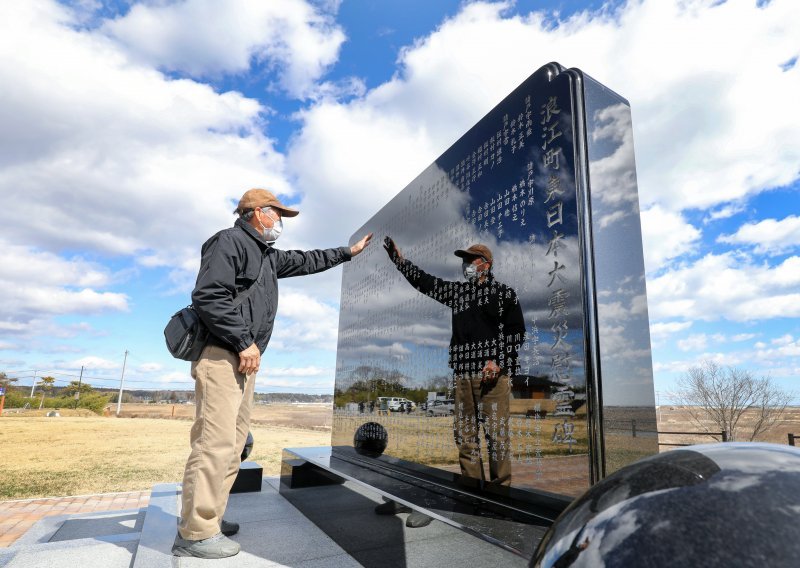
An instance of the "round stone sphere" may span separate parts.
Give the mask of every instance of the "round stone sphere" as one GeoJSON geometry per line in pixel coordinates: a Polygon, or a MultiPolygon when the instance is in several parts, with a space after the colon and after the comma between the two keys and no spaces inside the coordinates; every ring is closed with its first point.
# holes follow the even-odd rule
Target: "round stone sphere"
{"type": "Polygon", "coordinates": [[[721,443],[694,446],[670,451],[646,458],[623,468],[603,479],[569,505],[549,529],[539,544],[530,565],[539,568],[568,566],[572,568],[585,567],[625,568],[634,566],[661,567],[692,566],[715,567],[749,566],[800,567],[800,447],[757,443],[721,443]]]}
{"type": "Polygon", "coordinates": [[[248,432],[247,438],[241,455],[241,461],[244,462],[251,453],[253,448],[254,440],[252,433],[248,432]]]}
{"type": "Polygon", "coordinates": [[[360,454],[370,457],[379,457],[385,450],[388,444],[388,434],[385,428],[381,424],[374,422],[368,422],[363,424],[355,431],[353,444],[355,451],[360,454]]]}

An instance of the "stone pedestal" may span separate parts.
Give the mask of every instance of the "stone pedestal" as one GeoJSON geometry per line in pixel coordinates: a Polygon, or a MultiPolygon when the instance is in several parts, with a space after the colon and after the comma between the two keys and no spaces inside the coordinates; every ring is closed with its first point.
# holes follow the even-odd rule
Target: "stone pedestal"
{"type": "Polygon", "coordinates": [[[263,473],[263,468],[255,462],[246,461],[242,463],[239,471],[232,487],[231,493],[260,492],[262,483],[263,473]]]}

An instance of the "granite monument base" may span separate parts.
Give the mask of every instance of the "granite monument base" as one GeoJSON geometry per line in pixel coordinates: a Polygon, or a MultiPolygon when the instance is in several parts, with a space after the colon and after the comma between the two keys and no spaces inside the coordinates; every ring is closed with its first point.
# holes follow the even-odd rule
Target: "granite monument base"
{"type": "Polygon", "coordinates": [[[477,489],[461,485],[459,475],[386,456],[370,457],[359,455],[352,447],[317,447],[313,448],[286,448],[283,453],[280,492],[289,502],[294,502],[293,492],[300,488],[350,481],[374,493],[395,501],[525,558],[530,558],[544,533],[571,500],[559,495],[517,490],[507,487],[477,489]]]}
{"type": "Polygon", "coordinates": [[[246,461],[241,464],[238,474],[231,489],[231,493],[261,492],[263,473],[263,467],[255,462],[246,461]]]}

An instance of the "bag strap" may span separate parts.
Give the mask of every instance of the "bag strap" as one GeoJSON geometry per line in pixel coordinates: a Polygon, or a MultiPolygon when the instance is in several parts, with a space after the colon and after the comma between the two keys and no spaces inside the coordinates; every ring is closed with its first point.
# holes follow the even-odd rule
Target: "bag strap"
{"type": "Polygon", "coordinates": [[[260,272],[258,277],[254,283],[244,292],[238,295],[233,301],[234,307],[237,307],[243,303],[251,294],[254,290],[257,284],[261,281],[264,274],[264,270],[266,262],[266,258],[262,256],[262,260],[260,272]]]}

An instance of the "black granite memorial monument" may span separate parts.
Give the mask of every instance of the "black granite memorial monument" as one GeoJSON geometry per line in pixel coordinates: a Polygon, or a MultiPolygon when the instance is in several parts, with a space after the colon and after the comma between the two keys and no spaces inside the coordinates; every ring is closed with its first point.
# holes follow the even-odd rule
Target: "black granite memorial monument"
{"type": "Polygon", "coordinates": [[[527,556],[531,554],[530,532],[499,530],[485,519],[506,515],[541,532],[572,499],[618,468],[658,451],[647,308],[630,111],[627,101],[580,71],[552,63],[537,70],[355,233],[373,232],[384,247],[372,246],[344,267],[337,358],[332,448],[286,451],[284,473],[288,480],[298,459],[375,487],[377,491],[527,556]],[[354,436],[365,423],[380,424],[386,430],[385,450],[378,456],[354,451],[354,436]]]}

